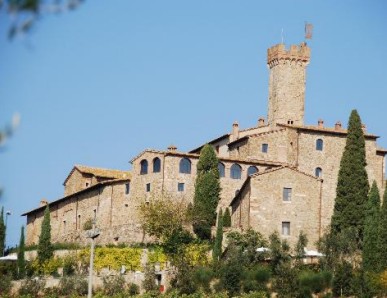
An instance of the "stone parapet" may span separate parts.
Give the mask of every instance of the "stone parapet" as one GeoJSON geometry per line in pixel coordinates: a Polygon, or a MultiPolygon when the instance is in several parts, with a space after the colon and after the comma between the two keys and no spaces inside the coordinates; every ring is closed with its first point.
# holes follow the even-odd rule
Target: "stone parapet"
{"type": "Polygon", "coordinates": [[[270,68],[278,64],[280,60],[288,60],[306,63],[307,64],[309,63],[311,54],[310,49],[304,41],[299,46],[295,45],[291,45],[289,50],[286,49],[284,44],[278,44],[272,47],[267,50],[267,63],[270,68]]]}

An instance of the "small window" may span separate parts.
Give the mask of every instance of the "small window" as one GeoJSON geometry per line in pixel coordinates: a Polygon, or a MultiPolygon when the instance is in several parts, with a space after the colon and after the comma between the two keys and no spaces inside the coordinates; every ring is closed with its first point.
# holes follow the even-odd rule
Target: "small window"
{"type": "Polygon", "coordinates": [[[149,183],[147,183],[146,186],[146,192],[150,192],[151,188],[151,184],[149,183]]]}
{"type": "Polygon", "coordinates": [[[183,192],[184,190],[185,184],[183,183],[178,183],[178,190],[179,192],[183,192]]]}
{"type": "Polygon", "coordinates": [[[290,236],[290,222],[282,222],[282,235],[285,236],[290,236]]]}
{"type": "Polygon", "coordinates": [[[161,168],[161,160],[157,157],[153,159],[153,172],[155,173],[160,172],[161,168]]]}
{"type": "Polygon", "coordinates": [[[257,167],[253,166],[250,166],[248,169],[248,176],[250,176],[258,172],[258,171],[257,167]]]}
{"type": "Polygon", "coordinates": [[[81,215],[78,215],[77,226],[78,231],[80,228],[81,230],[81,215]]]}
{"type": "Polygon", "coordinates": [[[225,165],[223,163],[219,162],[218,165],[219,178],[220,177],[225,177],[225,165]]]}
{"type": "Polygon", "coordinates": [[[87,182],[85,184],[87,188],[89,185],[89,183],[87,182]]]}
{"type": "Polygon", "coordinates": [[[146,160],[142,160],[140,163],[141,168],[140,173],[142,175],[147,174],[148,172],[148,161],[146,160]]]}
{"type": "Polygon", "coordinates": [[[318,166],[315,170],[315,176],[321,178],[322,176],[322,169],[319,167],[318,166]]]}
{"type": "Polygon", "coordinates": [[[283,188],[283,201],[285,201],[290,202],[291,200],[292,188],[283,188]]]}
{"type": "Polygon", "coordinates": [[[241,179],[241,169],[240,165],[236,164],[234,164],[231,166],[230,173],[230,177],[233,179],[241,179]]]}
{"type": "Polygon", "coordinates": [[[130,192],[130,183],[126,183],[125,186],[125,194],[129,194],[130,192]]]}
{"type": "Polygon", "coordinates": [[[293,120],[288,120],[287,124],[288,122],[288,125],[293,125],[293,120]]]}
{"type": "Polygon", "coordinates": [[[181,173],[190,174],[191,172],[191,161],[187,158],[182,158],[180,161],[179,168],[179,172],[181,173]]]}
{"type": "Polygon", "coordinates": [[[316,150],[321,151],[323,150],[323,140],[321,139],[317,139],[316,142],[316,150]]]}
{"type": "Polygon", "coordinates": [[[263,153],[267,153],[268,151],[268,144],[264,143],[266,144],[262,144],[262,151],[263,153]]]}

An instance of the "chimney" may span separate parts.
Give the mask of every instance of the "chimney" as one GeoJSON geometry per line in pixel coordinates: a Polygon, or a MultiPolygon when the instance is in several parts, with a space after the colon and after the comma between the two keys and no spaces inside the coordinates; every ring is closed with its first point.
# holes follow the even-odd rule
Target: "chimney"
{"type": "Polygon", "coordinates": [[[366,132],[366,126],[363,122],[362,124],[362,128],[364,135],[366,132]]]}
{"type": "Polygon", "coordinates": [[[265,118],[261,117],[258,119],[258,127],[261,127],[265,125],[265,118]]]}
{"type": "Polygon", "coordinates": [[[342,123],[339,121],[338,120],[335,124],[335,130],[341,130],[342,128],[342,123]]]}
{"type": "Polygon", "coordinates": [[[48,201],[47,200],[43,198],[40,202],[39,207],[42,207],[48,205],[48,201]]]}
{"type": "Polygon", "coordinates": [[[239,125],[237,121],[236,120],[233,124],[232,129],[232,133],[233,141],[237,140],[239,137],[239,125]]]}
{"type": "Polygon", "coordinates": [[[324,128],[324,121],[321,119],[319,119],[318,122],[318,128],[324,128]]]}
{"type": "Polygon", "coordinates": [[[177,151],[177,147],[175,145],[171,144],[168,148],[169,153],[170,152],[174,152],[177,151]]]}

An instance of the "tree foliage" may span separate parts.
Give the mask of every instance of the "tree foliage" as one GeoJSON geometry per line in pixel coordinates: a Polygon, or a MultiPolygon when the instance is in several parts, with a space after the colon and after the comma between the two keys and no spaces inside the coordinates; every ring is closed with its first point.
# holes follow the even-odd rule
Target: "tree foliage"
{"type": "Polygon", "coordinates": [[[383,197],[383,201],[380,213],[379,232],[378,244],[379,260],[379,267],[380,271],[384,271],[387,270],[387,216],[387,188],[386,186],[383,197]]]}
{"type": "Polygon", "coordinates": [[[352,227],[356,230],[358,235],[357,242],[360,248],[363,235],[365,212],[365,206],[367,199],[369,188],[368,176],[365,168],[366,166],[365,141],[360,117],[356,110],[352,110],[349,120],[346,144],[340,164],[334,211],[331,224],[332,232],[337,234],[346,229],[352,227]]]}
{"type": "Polygon", "coordinates": [[[213,258],[213,259],[215,262],[219,261],[219,259],[222,253],[223,232],[223,216],[222,209],[220,209],[218,215],[218,221],[215,240],[212,254],[213,258]]]}
{"type": "Polygon", "coordinates": [[[215,225],[216,217],[216,209],[219,201],[220,191],[220,184],[218,168],[218,159],[212,146],[207,143],[201,150],[199,160],[197,166],[197,175],[195,185],[195,189],[193,209],[193,226],[195,234],[201,239],[211,239],[211,227],[215,225]]]}
{"type": "Polygon", "coordinates": [[[231,227],[231,217],[230,212],[228,207],[227,209],[226,207],[225,212],[223,216],[223,227],[231,227]]]}
{"type": "Polygon", "coordinates": [[[25,241],[24,230],[24,226],[22,226],[21,229],[21,233],[19,245],[18,250],[17,258],[18,272],[19,278],[24,278],[26,269],[25,256],[25,241]]]}
{"type": "Polygon", "coordinates": [[[366,207],[366,212],[364,232],[364,236],[362,256],[363,266],[363,270],[367,272],[373,271],[377,271],[379,266],[378,239],[379,230],[380,212],[380,197],[378,188],[376,182],[374,181],[371,188],[368,199],[366,207]]]}
{"type": "Polygon", "coordinates": [[[41,227],[41,232],[39,237],[38,250],[37,248],[38,258],[39,264],[43,264],[47,261],[53,257],[53,247],[51,241],[51,232],[50,215],[49,206],[47,205],[44,212],[44,216],[41,227]]]}

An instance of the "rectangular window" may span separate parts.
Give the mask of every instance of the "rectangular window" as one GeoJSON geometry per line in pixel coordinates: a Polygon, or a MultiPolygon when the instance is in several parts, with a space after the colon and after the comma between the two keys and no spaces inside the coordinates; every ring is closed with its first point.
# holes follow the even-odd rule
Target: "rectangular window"
{"type": "Polygon", "coordinates": [[[291,201],[292,189],[293,188],[283,188],[283,201],[291,202],[289,201],[291,201]]]}
{"type": "Polygon", "coordinates": [[[151,188],[151,184],[149,183],[147,183],[146,186],[146,192],[150,192],[151,188]]]}
{"type": "Polygon", "coordinates": [[[80,230],[81,228],[81,215],[78,215],[77,225],[77,229],[80,230]]]}
{"type": "Polygon", "coordinates": [[[178,183],[178,190],[179,192],[183,192],[184,190],[184,188],[185,184],[183,183],[178,183]]]}
{"type": "Polygon", "coordinates": [[[290,222],[282,222],[282,235],[285,236],[290,236],[290,222]]]}
{"type": "Polygon", "coordinates": [[[126,183],[125,186],[125,194],[129,194],[130,192],[130,183],[126,183]]]}
{"type": "Polygon", "coordinates": [[[87,181],[85,185],[87,186],[85,187],[89,187],[89,183],[87,181]]]}
{"type": "Polygon", "coordinates": [[[267,153],[268,151],[268,144],[264,143],[266,144],[262,144],[262,151],[263,153],[267,153]]]}

